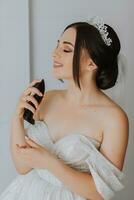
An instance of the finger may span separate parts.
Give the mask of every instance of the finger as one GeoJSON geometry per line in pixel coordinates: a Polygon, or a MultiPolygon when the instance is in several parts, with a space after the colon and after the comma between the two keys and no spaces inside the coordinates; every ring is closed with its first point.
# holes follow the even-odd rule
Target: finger
{"type": "Polygon", "coordinates": [[[24,93],[24,96],[38,94],[36,95],[43,96],[43,94],[39,91],[40,90],[34,87],[29,87],[24,91],[23,95],[24,93]]]}
{"type": "Polygon", "coordinates": [[[31,148],[31,146],[27,143],[28,137],[29,136],[25,135],[25,140],[27,148],[31,148]]]}
{"type": "Polygon", "coordinates": [[[39,147],[39,145],[29,138],[28,140],[27,138],[27,143],[33,147],[39,147]]]}
{"type": "Polygon", "coordinates": [[[40,79],[36,79],[32,81],[29,85],[30,86],[32,86],[36,83],[42,81],[40,79]]]}
{"type": "Polygon", "coordinates": [[[36,111],[36,109],[28,103],[27,102],[23,102],[22,104],[22,108],[23,107],[29,110],[34,114],[36,111]]]}
{"type": "Polygon", "coordinates": [[[27,88],[27,89],[34,86],[36,83],[41,82],[41,80],[40,79],[36,79],[32,81],[27,88]]]}
{"type": "Polygon", "coordinates": [[[26,148],[26,144],[24,145],[20,145],[16,144],[17,148],[20,148],[18,149],[22,148],[26,148]]]}
{"type": "Polygon", "coordinates": [[[33,148],[30,147],[29,149],[28,147],[26,148],[21,147],[17,146],[17,150],[19,154],[21,154],[25,156],[28,155],[29,152],[30,154],[30,150],[33,148]]]}
{"type": "Polygon", "coordinates": [[[30,83],[26,89],[27,92],[27,88],[28,90],[30,86],[31,87],[35,85],[36,83],[42,81],[38,79],[33,80],[31,83],[30,83]]]}
{"type": "Polygon", "coordinates": [[[26,149],[21,147],[17,144],[16,143],[17,151],[20,155],[20,153],[24,153],[24,151],[22,150],[26,149]]]}
{"type": "Polygon", "coordinates": [[[32,96],[25,96],[27,97],[23,97],[23,100],[29,103],[30,102],[32,102],[35,106],[37,110],[39,104],[37,100],[32,96]]]}

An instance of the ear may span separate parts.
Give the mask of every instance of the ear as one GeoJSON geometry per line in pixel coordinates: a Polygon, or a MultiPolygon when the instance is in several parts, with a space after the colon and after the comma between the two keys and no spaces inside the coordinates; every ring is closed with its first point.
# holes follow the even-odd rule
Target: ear
{"type": "Polygon", "coordinates": [[[89,71],[93,71],[97,69],[97,65],[94,63],[92,59],[89,59],[88,66],[87,67],[89,71]]]}

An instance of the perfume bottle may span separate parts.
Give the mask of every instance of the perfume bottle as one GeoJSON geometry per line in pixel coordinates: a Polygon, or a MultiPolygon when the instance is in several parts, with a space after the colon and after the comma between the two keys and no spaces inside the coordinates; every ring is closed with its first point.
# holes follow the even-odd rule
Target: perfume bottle
{"type": "MultiPolygon", "coordinates": [[[[24,108],[24,112],[23,116],[24,120],[25,120],[30,123],[33,124],[35,124],[35,120],[33,118],[33,112],[26,108],[24,108]]],[[[45,89],[45,82],[43,78],[40,82],[34,84],[36,85],[32,86],[36,88],[44,95],[45,89]]],[[[40,96],[36,94],[33,95],[33,97],[38,101],[39,105],[41,101],[43,97],[44,96],[40,96]]],[[[28,103],[34,107],[36,109],[35,105],[30,101],[28,103]]]]}

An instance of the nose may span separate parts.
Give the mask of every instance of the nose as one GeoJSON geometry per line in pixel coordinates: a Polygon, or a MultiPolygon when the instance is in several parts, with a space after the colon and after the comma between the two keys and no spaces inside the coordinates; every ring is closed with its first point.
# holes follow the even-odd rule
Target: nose
{"type": "Polygon", "coordinates": [[[61,55],[60,50],[57,48],[53,50],[52,55],[53,58],[58,57],[62,56],[61,55]]]}

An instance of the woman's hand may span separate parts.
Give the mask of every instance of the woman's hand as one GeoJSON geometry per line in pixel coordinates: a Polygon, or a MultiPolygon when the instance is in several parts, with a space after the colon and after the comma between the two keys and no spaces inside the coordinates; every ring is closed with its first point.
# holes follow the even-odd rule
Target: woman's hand
{"type": "Polygon", "coordinates": [[[47,163],[49,162],[48,160],[51,155],[52,157],[52,154],[45,148],[34,142],[32,139],[28,138],[29,139],[26,139],[27,146],[25,146],[19,147],[19,145],[15,145],[17,146],[17,150],[19,154],[19,155],[25,164],[30,167],[33,168],[43,169],[47,168],[47,163]]]}
{"type": "Polygon", "coordinates": [[[39,104],[37,100],[32,96],[35,94],[36,94],[40,96],[44,95],[38,90],[38,89],[34,87],[34,84],[41,81],[42,80],[34,80],[34,82],[33,80],[22,94],[19,99],[15,113],[15,116],[19,117],[17,118],[22,118],[23,120],[24,108],[26,108],[32,112],[33,114],[33,118],[35,113],[36,114],[37,109],[39,109],[39,104]],[[35,108],[31,105],[28,103],[31,102],[34,104],[35,108]]]}

